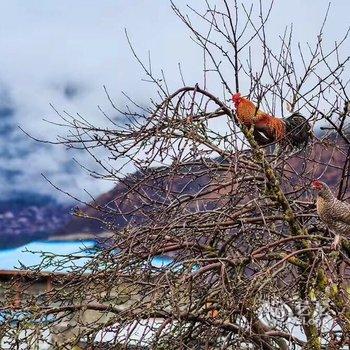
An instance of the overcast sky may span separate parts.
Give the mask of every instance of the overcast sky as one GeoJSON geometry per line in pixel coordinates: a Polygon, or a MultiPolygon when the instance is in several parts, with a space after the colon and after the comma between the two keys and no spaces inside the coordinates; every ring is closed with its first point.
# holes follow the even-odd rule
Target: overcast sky
{"type": "MultiPolygon", "coordinates": [[[[57,128],[42,121],[43,118],[58,120],[48,104],[53,103],[58,109],[74,113],[79,112],[89,119],[103,122],[96,105],[109,109],[102,87],[106,85],[115,100],[122,102],[121,90],[126,91],[139,102],[146,103],[153,92],[151,86],[141,81],[144,75],[132,56],[125,39],[124,28],[128,30],[136,49],[142,58],[146,58],[150,49],[154,69],[164,69],[170,84],[174,89],[180,83],[177,68],[178,61],[182,63],[187,84],[193,84],[201,80],[201,52],[188,37],[188,32],[172,12],[169,1],[162,0],[0,0],[0,196],[6,196],[15,191],[37,191],[43,193],[53,193],[52,188],[41,178],[40,173],[45,173],[59,186],[77,195],[85,188],[96,195],[112,187],[111,183],[98,182],[81,173],[80,168],[74,165],[71,153],[60,147],[50,147],[31,141],[16,128],[20,125],[35,136],[53,139],[58,132],[57,128]]],[[[295,0],[291,1],[276,1],[271,20],[271,32],[276,34],[276,43],[285,26],[293,21],[295,38],[300,41],[312,40],[318,31],[328,4],[327,0],[295,0]]],[[[346,0],[336,0],[331,7],[329,19],[325,31],[329,44],[340,38],[349,24],[350,2],[346,0]]],[[[200,6],[201,0],[191,1],[191,6],[200,6]]],[[[190,1],[177,0],[177,4],[182,6],[190,1]]]]}

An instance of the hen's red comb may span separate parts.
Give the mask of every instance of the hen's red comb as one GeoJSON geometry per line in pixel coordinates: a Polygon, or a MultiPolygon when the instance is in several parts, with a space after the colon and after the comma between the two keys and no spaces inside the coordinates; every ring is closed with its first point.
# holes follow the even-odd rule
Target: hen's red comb
{"type": "Polygon", "coordinates": [[[323,186],[322,182],[316,179],[312,181],[312,187],[317,188],[323,187],[323,186]]]}

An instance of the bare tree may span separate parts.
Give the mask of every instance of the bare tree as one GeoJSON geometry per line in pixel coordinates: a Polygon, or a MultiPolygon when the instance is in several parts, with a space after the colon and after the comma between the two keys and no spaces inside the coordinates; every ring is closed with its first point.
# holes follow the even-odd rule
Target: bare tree
{"type": "MultiPolygon", "coordinates": [[[[189,6],[185,12],[172,3],[173,11],[189,30],[192,39],[203,51],[203,81],[194,86],[186,86],[180,65],[179,73],[184,84],[173,92],[169,91],[164,75],[156,76],[149,62],[143,64],[128,38],[132,52],[158,93],[158,100],[151,100],[148,107],[141,106],[129,96],[130,107],[122,111],[105,90],[107,97],[117,113],[124,116],[122,125],[102,111],[108,126],[95,126],[83,117],[57,113],[62,119],[61,125],[70,128],[68,136],[61,137],[57,143],[88,152],[102,168],[101,172],[91,170],[92,176],[118,182],[124,186],[113,202],[102,206],[97,200],[88,204],[96,213],[95,218],[114,235],[92,254],[67,255],[55,261],[51,255],[44,255],[42,263],[14,280],[5,289],[1,309],[10,316],[0,327],[1,335],[6,335],[9,349],[41,340],[54,348],[70,349],[74,346],[89,348],[218,349],[342,349],[350,344],[350,317],[348,283],[346,274],[350,245],[344,237],[340,251],[332,252],[330,246],[333,239],[317,217],[312,194],[309,190],[311,179],[332,173],[339,198],[345,198],[348,187],[350,154],[348,126],[349,100],[346,73],[349,56],[343,57],[341,49],[345,44],[348,33],[329,49],[323,48],[325,18],[314,43],[303,46],[294,41],[291,27],[287,27],[279,39],[278,49],[268,42],[267,27],[274,6],[261,1],[256,6],[223,0],[214,6],[209,0],[203,12],[189,6]],[[237,91],[245,92],[249,99],[270,113],[284,116],[292,112],[301,112],[312,125],[320,125],[324,130],[316,134],[305,150],[275,150],[275,144],[259,145],[256,132],[238,123],[230,97],[237,91]],[[51,280],[50,288],[43,294],[35,295],[30,288],[32,282],[45,276],[51,280]],[[43,273],[47,266],[54,264],[58,272],[68,262],[74,264],[69,274],[43,273]],[[15,285],[21,288],[21,303],[13,303],[15,285]],[[108,156],[107,161],[97,157],[95,151],[102,148],[108,156]],[[123,168],[133,165],[136,173],[125,176],[123,168]],[[55,336],[64,330],[68,337],[57,342],[55,336]],[[210,89],[218,83],[222,88],[221,96],[210,89]],[[13,320],[16,309],[23,311],[21,319],[13,320]],[[117,225],[119,217],[128,223],[123,228],[117,225]],[[160,264],[156,260],[161,256],[169,257],[160,264]],[[325,148],[331,156],[325,160],[325,148]],[[82,259],[88,260],[82,265],[77,262],[82,259]]],[[[76,210],[78,217],[89,217],[85,210],[76,210]]]]}

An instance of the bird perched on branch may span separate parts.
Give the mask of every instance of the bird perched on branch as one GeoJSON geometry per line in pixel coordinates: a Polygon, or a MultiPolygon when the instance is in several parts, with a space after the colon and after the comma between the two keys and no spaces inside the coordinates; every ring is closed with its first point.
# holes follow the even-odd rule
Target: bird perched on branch
{"type": "Polygon", "coordinates": [[[258,144],[265,145],[274,142],[285,143],[297,148],[304,148],[307,144],[311,135],[311,127],[305,117],[298,113],[294,113],[289,117],[284,119],[276,117],[258,109],[251,101],[241,96],[240,92],[231,96],[235,106],[237,118],[242,124],[249,128],[254,126],[254,137],[258,144]]]}
{"type": "Polygon", "coordinates": [[[316,202],[317,212],[320,218],[335,235],[334,241],[331,248],[336,249],[339,243],[341,235],[350,236],[350,204],[343,201],[338,200],[334,195],[326,183],[318,180],[312,180],[312,187],[317,193],[317,197],[316,202]]]}

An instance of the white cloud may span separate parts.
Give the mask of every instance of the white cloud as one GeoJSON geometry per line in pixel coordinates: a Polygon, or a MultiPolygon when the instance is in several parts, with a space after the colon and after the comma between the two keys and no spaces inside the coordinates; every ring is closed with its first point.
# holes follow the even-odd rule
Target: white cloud
{"type": "MultiPolygon", "coordinates": [[[[123,101],[121,90],[126,91],[140,102],[146,102],[154,92],[151,85],[140,82],[143,72],[131,55],[124,34],[124,28],[127,28],[137,51],[143,59],[147,59],[147,51],[151,50],[153,66],[156,70],[165,69],[171,88],[175,88],[180,82],[177,67],[177,62],[182,61],[186,79],[190,85],[201,80],[202,55],[200,49],[189,40],[187,30],[171,11],[169,2],[161,0],[82,0],[38,1],[9,0],[0,2],[0,78],[7,88],[16,112],[13,123],[19,124],[35,136],[54,138],[59,131],[56,127],[43,122],[42,118],[58,120],[48,103],[53,103],[57,108],[66,110],[73,114],[78,112],[91,120],[104,122],[96,106],[101,105],[108,111],[109,107],[101,86],[106,85],[115,100],[123,101]],[[63,92],[67,83],[73,83],[80,89],[76,97],[69,100],[63,92]]],[[[39,176],[40,172],[49,172],[56,181],[68,190],[77,193],[86,186],[94,195],[111,187],[110,183],[97,182],[82,174],[77,181],[77,175],[67,176],[61,173],[61,167],[71,159],[71,154],[62,148],[43,148],[37,147],[24,158],[0,159],[8,169],[21,169],[23,173],[18,182],[6,184],[24,190],[29,187],[45,192],[51,191],[39,176]]],[[[308,2],[301,0],[290,2],[278,2],[275,7],[270,33],[282,33],[285,25],[293,20],[296,36],[301,42],[314,37],[322,21],[322,16],[327,6],[328,0],[308,2]]],[[[330,43],[336,40],[346,30],[349,7],[348,0],[338,0],[333,6],[327,28],[330,43]]],[[[13,147],[11,140],[24,149],[34,146],[24,135],[17,133],[0,143],[1,147],[13,147]]],[[[190,1],[175,1],[182,6],[190,1]]],[[[212,86],[213,91],[220,91],[218,86],[212,86]]]]}

